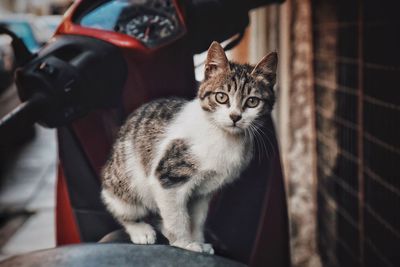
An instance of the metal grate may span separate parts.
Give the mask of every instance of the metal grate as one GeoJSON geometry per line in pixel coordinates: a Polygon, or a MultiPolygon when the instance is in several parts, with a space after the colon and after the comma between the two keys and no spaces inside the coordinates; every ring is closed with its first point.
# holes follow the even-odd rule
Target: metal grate
{"type": "Polygon", "coordinates": [[[400,88],[400,18],[398,14],[397,1],[385,0],[381,1],[363,0],[354,1],[314,0],[312,4],[313,12],[314,74],[314,86],[316,106],[318,196],[318,218],[319,248],[324,266],[400,266],[400,88]]]}

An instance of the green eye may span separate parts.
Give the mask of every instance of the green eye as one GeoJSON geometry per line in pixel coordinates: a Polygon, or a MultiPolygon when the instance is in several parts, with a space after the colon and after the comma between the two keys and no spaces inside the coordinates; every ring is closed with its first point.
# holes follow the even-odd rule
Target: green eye
{"type": "Polygon", "coordinates": [[[247,99],[245,105],[250,108],[254,108],[258,106],[260,102],[260,99],[256,97],[251,97],[247,99]]]}
{"type": "Polygon", "coordinates": [[[223,104],[227,103],[229,99],[228,95],[224,93],[220,92],[219,92],[215,94],[215,99],[218,103],[223,104]]]}

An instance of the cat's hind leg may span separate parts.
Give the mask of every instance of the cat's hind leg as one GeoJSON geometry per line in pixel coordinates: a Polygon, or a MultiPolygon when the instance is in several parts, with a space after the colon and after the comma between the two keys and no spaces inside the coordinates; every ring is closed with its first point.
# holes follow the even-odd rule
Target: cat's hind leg
{"type": "Polygon", "coordinates": [[[125,230],[129,235],[132,242],[136,244],[154,244],[156,240],[156,233],[153,227],[149,224],[141,221],[149,212],[147,208],[143,206],[140,202],[136,201],[127,202],[119,198],[113,194],[104,189],[103,188],[102,194],[102,198],[108,209],[117,220],[121,223],[125,230]]]}

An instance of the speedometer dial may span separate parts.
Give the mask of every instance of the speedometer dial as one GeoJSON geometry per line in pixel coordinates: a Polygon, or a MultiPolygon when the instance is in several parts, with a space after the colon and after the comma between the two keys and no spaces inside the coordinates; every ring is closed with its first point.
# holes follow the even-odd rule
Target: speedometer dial
{"type": "Polygon", "coordinates": [[[178,7],[173,0],[104,0],[95,2],[102,2],[98,4],[93,3],[93,7],[86,12],[74,18],[74,22],[84,27],[116,32],[120,34],[128,35],[142,43],[145,47],[154,48],[167,44],[176,40],[184,35],[186,29],[184,23],[179,15],[179,11],[178,7]]]}
{"type": "Polygon", "coordinates": [[[170,37],[174,32],[176,27],[173,21],[167,17],[162,15],[156,14],[143,14],[135,17],[126,24],[125,32],[129,35],[136,38],[145,43],[150,45],[163,39],[170,37]]]}

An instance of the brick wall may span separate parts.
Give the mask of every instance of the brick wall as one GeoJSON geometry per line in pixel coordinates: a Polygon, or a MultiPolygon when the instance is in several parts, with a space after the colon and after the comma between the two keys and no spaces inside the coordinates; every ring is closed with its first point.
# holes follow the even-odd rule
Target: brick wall
{"type": "Polygon", "coordinates": [[[384,0],[382,1],[314,0],[312,4],[313,20],[314,88],[317,137],[318,215],[319,250],[325,266],[400,266],[400,87],[400,16],[397,1],[384,0]]]}

